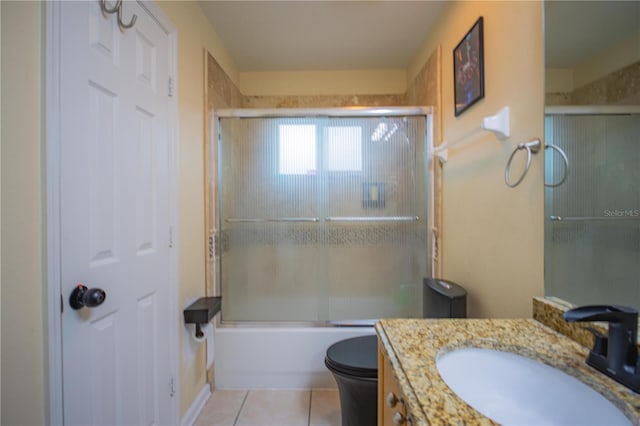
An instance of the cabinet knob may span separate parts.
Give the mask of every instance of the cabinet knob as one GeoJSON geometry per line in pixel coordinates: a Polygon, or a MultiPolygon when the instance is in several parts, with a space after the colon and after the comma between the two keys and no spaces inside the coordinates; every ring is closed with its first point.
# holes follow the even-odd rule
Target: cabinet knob
{"type": "Polygon", "coordinates": [[[397,411],[393,414],[393,424],[397,426],[400,426],[405,424],[406,423],[406,419],[405,415],[397,411]]]}
{"type": "Polygon", "coordinates": [[[389,392],[386,397],[386,403],[388,407],[392,408],[396,406],[399,401],[399,400],[396,395],[392,392],[389,392]]]}

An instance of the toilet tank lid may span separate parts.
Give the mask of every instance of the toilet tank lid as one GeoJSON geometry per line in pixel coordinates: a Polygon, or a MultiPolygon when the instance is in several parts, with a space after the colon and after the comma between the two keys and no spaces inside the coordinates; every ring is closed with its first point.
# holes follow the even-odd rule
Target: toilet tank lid
{"type": "Polygon", "coordinates": [[[431,278],[424,278],[423,283],[431,289],[436,292],[448,298],[454,299],[466,296],[467,292],[463,287],[451,281],[439,279],[431,278]]]}

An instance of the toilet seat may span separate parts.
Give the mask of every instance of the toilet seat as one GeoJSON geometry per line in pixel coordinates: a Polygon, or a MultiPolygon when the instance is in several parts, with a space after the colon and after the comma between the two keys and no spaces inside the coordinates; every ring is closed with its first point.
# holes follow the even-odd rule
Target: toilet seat
{"type": "Polygon", "coordinates": [[[374,335],[368,335],[348,339],[337,342],[332,345],[327,349],[325,363],[328,368],[336,373],[351,376],[362,378],[370,378],[377,379],[378,373],[377,346],[377,337],[374,335]]]}

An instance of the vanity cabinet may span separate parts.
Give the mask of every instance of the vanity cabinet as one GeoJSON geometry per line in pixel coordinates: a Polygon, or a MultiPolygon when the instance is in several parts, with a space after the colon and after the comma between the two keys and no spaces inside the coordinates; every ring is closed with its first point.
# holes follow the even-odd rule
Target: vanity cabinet
{"type": "Polygon", "coordinates": [[[401,393],[399,384],[393,374],[391,365],[382,348],[379,342],[378,347],[378,426],[412,425],[411,419],[407,412],[402,393],[401,393]]]}

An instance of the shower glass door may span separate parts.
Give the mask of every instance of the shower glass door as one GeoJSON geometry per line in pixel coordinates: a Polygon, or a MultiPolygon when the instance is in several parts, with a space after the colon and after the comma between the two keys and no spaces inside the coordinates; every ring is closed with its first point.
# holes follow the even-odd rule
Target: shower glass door
{"type": "Polygon", "coordinates": [[[219,210],[218,257],[224,321],[262,321],[317,322],[366,320],[389,316],[416,317],[421,315],[421,280],[427,273],[426,177],[424,166],[425,140],[425,116],[415,117],[292,117],[250,118],[224,117],[219,119],[219,210]]]}
{"type": "MultiPolygon", "coordinates": [[[[550,115],[545,118],[545,140],[561,148],[568,156],[569,168],[566,180],[561,186],[545,188],[545,294],[580,304],[617,304],[640,308],[640,166],[640,114],[597,114],[581,115],[575,114],[550,115]]],[[[565,174],[564,160],[548,149],[545,158],[545,182],[559,182],[565,174]]]]}

